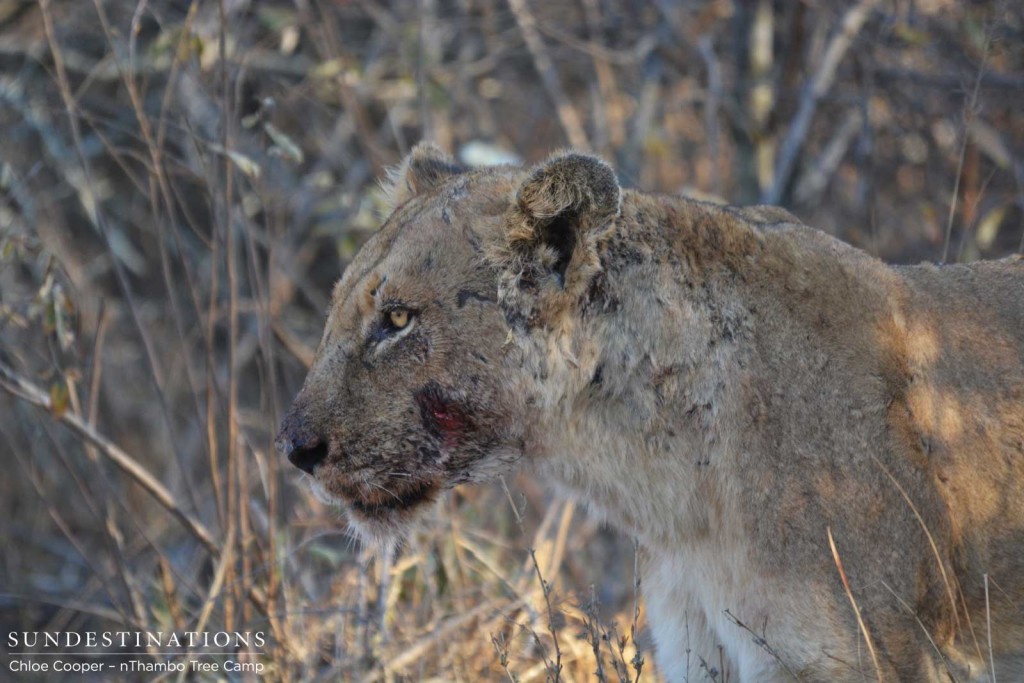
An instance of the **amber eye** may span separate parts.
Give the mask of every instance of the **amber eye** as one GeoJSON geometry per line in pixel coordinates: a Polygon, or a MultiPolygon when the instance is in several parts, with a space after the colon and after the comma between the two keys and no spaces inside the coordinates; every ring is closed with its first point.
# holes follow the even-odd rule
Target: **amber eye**
{"type": "Polygon", "coordinates": [[[389,312],[389,321],[393,328],[400,330],[405,328],[408,324],[410,320],[410,315],[407,309],[398,308],[389,312]]]}

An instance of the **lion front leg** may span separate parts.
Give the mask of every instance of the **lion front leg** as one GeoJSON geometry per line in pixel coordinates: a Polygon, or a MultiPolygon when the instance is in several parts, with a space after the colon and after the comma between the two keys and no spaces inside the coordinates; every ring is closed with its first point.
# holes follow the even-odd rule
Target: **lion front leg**
{"type": "Polygon", "coordinates": [[[684,605],[658,600],[648,605],[648,614],[656,646],[655,659],[661,673],[668,683],[685,682],[737,680],[737,668],[710,628],[704,612],[690,601],[684,601],[684,605]]]}

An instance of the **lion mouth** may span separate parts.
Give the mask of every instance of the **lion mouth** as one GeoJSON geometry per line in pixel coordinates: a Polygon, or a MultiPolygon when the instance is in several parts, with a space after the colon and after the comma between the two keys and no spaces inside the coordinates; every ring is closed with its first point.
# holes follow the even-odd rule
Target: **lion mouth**
{"type": "Polygon", "coordinates": [[[364,518],[376,519],[415,508],[434,501],[440,488],[439,482],[431,479],[414,481],[390,482],[386,486],[365,483],[358,485],[346,486],[340,491],[341,497],[351,510],[364,518]]]}

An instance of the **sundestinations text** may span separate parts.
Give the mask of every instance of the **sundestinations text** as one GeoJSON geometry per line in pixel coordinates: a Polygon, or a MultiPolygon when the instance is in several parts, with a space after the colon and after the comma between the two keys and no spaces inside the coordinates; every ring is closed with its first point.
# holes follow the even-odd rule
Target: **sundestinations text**
{"type": "Polygon", "coordinates": [[[132,631],[34,632],[8,632],[8,648],[42,649],[53,648],[140,648],[155,647],[178,648],[237,648],[246,647],[261,648],[266,644],[265,635],[263,631],[228,632],[224,631],[210,632],[164,632],[132,631]]]}

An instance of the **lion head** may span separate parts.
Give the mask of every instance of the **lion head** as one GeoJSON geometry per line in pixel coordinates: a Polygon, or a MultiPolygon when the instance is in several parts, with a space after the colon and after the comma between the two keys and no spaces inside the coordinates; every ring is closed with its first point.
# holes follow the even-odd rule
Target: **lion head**
{"type": "Polygon", "coordinates": [[[276,443],[279,451],[304,472],[317,496],[344,509],[358,534],[383,542],[397,537],[441,492],[462,482],[485,481],[509,469],[516,461],[542,453],[544,440],[536,428],[568,389],[566,369],[573,366],[571,351],[552,361],[550,349],[566,341],[566,324],[600,266],[596,244],[611,231],[619,212],[621,193],[612,170],[597,158],[571,153],[557,155],[533,169],[509,166],[468,171],[431,144],[421,144],[397,167],[388,187],[393,210],[379,231],[362,248],[335,287],[326,326],[305,383],[283,421],[276,443]]]}

